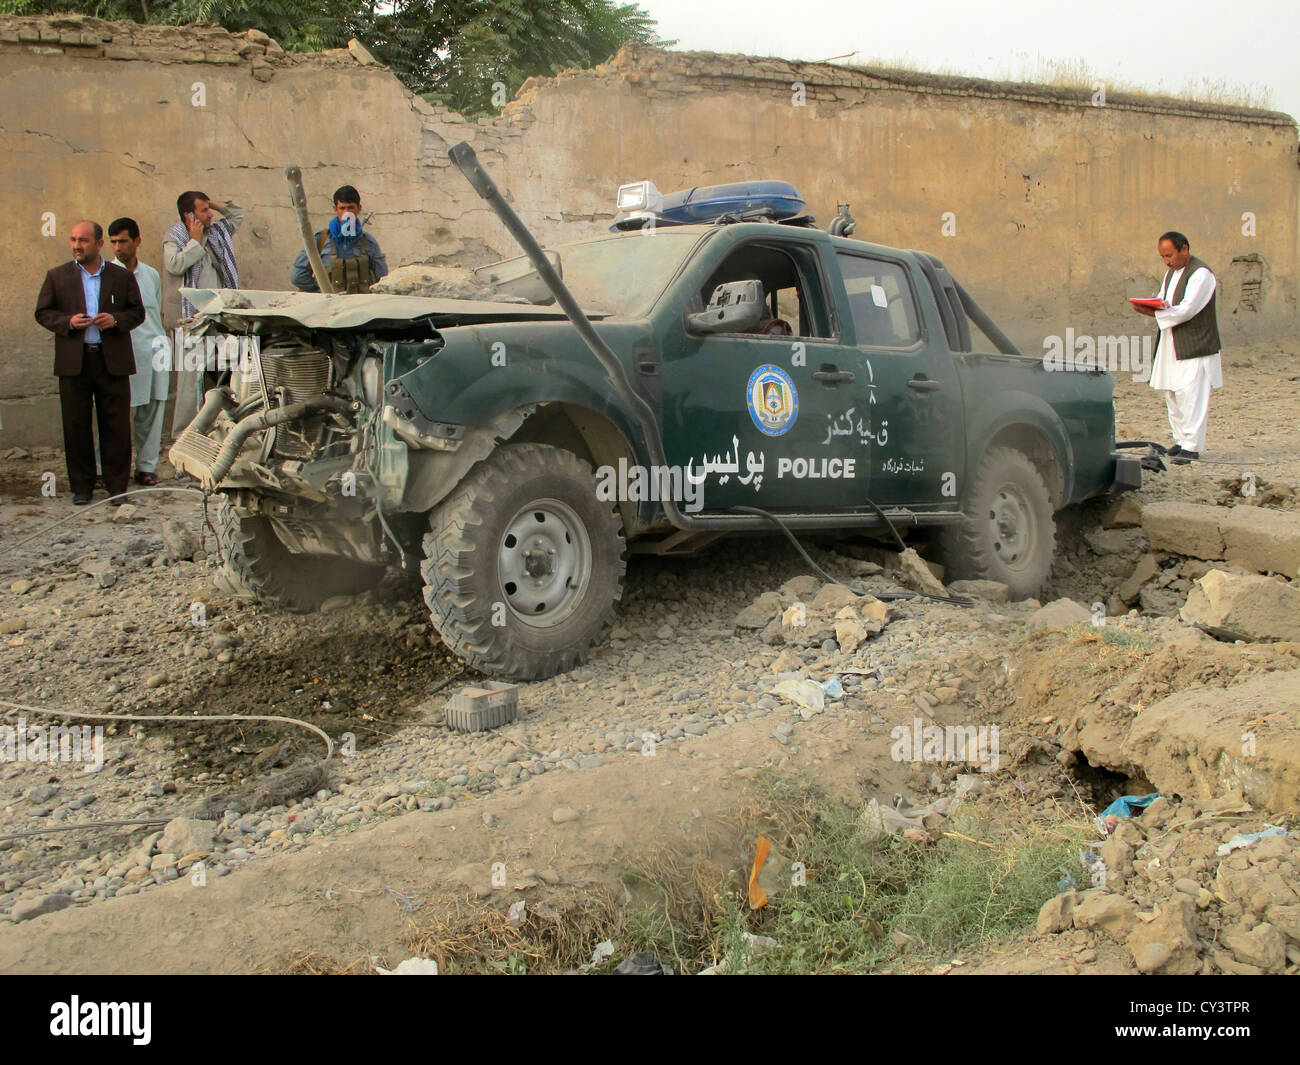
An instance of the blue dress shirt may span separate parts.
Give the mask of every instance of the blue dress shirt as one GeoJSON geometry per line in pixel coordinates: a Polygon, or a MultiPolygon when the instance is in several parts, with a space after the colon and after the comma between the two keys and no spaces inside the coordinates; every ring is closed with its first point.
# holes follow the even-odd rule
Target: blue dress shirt
{"type": "MultiPolygon", "coordinates": [[[[101,279],[104,267],[104,261],[101,256],[98,270],[92,275],[80,262],[76,263],[80,271],[86,308],[85,313],[93,318],[99,313],[99,306],[101,279]]],[[[101,335],[98,327],[91,325],[86,328],[83,343],[92,344],[100,343],[101,335]]]]}

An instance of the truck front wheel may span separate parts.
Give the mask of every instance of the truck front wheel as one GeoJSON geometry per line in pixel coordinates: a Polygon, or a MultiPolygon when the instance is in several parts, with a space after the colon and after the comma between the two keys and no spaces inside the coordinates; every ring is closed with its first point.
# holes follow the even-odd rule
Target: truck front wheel
{"type": "Polygon", "coordinates": [[[472,666],[490,674],[520,680],[542,679],[578,666],[611,629],[626,567],[621,519],[612,503],[598,501],[592,467],[571,453],[545,444],[506,444],[480,463],[430,515],[430,530],[423,539],[425,596],[433,624],[451,650],[472,666]]]}
{"type": "Polygon", "coordinates": [[[1036,596],[1049,577],[1055,549],[1055,530],[1050,496],[1040,474],[1025,454],[1012,448],[990,448],[984,455],[969,493],[963,522],[945,527],[941,538],[943,558],[948,578],[993,580],[1007,585],[1013,600],[1036,596]]]}

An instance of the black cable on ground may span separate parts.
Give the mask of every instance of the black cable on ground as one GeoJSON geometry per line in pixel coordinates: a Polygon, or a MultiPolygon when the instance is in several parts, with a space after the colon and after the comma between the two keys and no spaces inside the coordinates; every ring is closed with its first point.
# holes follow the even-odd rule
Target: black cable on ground
{"type": "MultiPolygon", "coordinates": [[[[858,593],[844,582],[829,574],[814,561],[790,530],[777,516],[761,508],[746,506],[735,506],[729,509],[735,512],[755,514],[773,523],[790,541],[808,565],[821,577],[828,582],[847,588],[860,597],[869,596],[884,601],[906,600],[919,597],[958,606],[974,606],[974,600],[970,599],[936,595],[923,592],[896,592],[858,593]]],[[[877,505],[868,501],[889,527],[902,551],[907,549],[892,523],[877,505]]]]}
{"type": "Polygon", "coordinates": [[[1114,445],[1116,449],[1125,449],[1141,447],[1149,447],[1153,448],[1162,455],[1168,454],[1168,448],[1161,444],[1151,441],[1140,440],[1138,441],[1130,441],[1118,442],[1114,445]]]}
{"type": "MultiPolygon", "coordinates": [[[[0,557],[70,522],[83,518],[90,512],[111,502],[115,497],[111,497],[79,508],[70,515],[44,526],[35,532],[12,543],[0,548],[0,557]]],[[[186,486],[161,486],[159,487],[132,489],[119,494],[125,496],[162,493],[195,493],[203,496],[206,510],[207,493],[198,488],[186,486]]]]}
{"type": "Polygon", "coordinates": [[[0,835],[0,842],[32,837],[52,833],[117,827],[164,826],[173,818],[154,818],[139,820],[102,820],[63,826],[49,826],[38,829],[4,835],[0,835]]]}

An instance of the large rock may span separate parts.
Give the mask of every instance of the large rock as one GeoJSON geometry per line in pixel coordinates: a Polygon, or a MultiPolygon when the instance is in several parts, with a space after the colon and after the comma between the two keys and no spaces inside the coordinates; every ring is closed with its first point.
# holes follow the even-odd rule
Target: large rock
{"type": "Polygon", "coordinates": [[[1109,837],[1100,849],[1100,856],[1106,867],[1108,885],[1120,885],[1133,875],[1133,847],[1117,834],[1109,837]]]}
{"type": "Polygon", "coordinates": [[[1148,504],[1142,515],[1143,527],[1152,550],[1165,551],[1207,560],[1227,560],[1257,572],[1278,572],[1293,578],[1300,576],[1300,513],[1284,512],[1259,506],[1238,506],[1230,508],[1171,502],[1148,504]]]}
{"type": "Polygon", "coordinates": [[[1135,528],[1095,530],[1084,534],[1083,538],[1091,550],[1098,555],[1130,554],[1141,550],[1144,540],[1142,532],[1135,528]]]}
{"type": "Polygon", "coordinates": [[[1192,974],[1198,971],[1197,942],[1194,922],[1195,904],[1189,898],[1172,898],[1161,903],[1156,919],[1136,925],[1127,940],[1127,946],[1138,969],[1144,973],[1192,974]]]}
{"type": "Polygon", "coordinates": [[[852,607],[845,607],[836,618],[834,629],[836,640],[842,653],[846,655],[853,654],[868,635],[866,628],[856,615],[852,607]]]}
{"type": "Polygon", "coordinates": [[[942,596],[947,594],[945,587],[926,563],[913,548],[909,548],[895,557],[898,577],[903,583],[915,590],[928,594],[942,596]]]}
{"type": "Polygon", "coordinates": [[[1254,641],[1300,641],[1300,589],[1269,577],[1229,574],[1219,570],[1212,570],[1194,583],[1180,614],[1182,620],[1222,639],[1254,641]]]}
{"type": "Polygon", "coordinates": [[[734,621],[735,629],[750,630],[762,629],[781,613],[781,604],[779,595],[775,592],[765,592],[738,613],[734,621]]]}
{"type": "Polygon", "coordinates": [[[1267,906],[1265,915],[1269,923],[1283,933],[1287,940],[1292,944],[1300,947],[1300,904],[1272,904],[1267,906]]]}
{"type": "Polygon", "coordinates": [[[1222,941],[1238,961],[1258,968],[1267,973],[1281,973],[1286,961],[1285,953],[1286,945],[1285,937],[1269,923],[1261,923],[1247,931],[1232,928],[1223,934],[1222,941]]]}
{"type": "Polygon", "coordinates": [[[66,908],[74,904],[72,897],[66,894],[50,894],[34,900],[16,903],[13,908],[11,916],[14,923],[21,923],[39,916],[66,908]]]}
{"type": "Polygon", "coordinates": [[[952,581],[948,586],[949,591],[955,594],[969,596],[995,603],[1007,603],[1009,596],[1009,588],[1005,583],[984,579],[952,581]]]}
{"type": "Polygon", "coordinates": [[[157,846],[158,852],[168,852],[183,856],[199,852],[210,852],[213,846],[217,825],[215,821],[186,818],[177,818],[167,823],[157,846]]]}
{"type": "Polygon", "coordinates": [[[169,519],[163,525],[163,540],[166,556],[171,562],[191,560],[201,549],[201,541],[199,535],[187,524],[175,519],[169,519]]]}
{"type": "Polygon", "coordinates": [[[835,611],[845,606],[856,604],[859,597],[853,590],[841,584],[827,583],[818,591],[811,604],[812,609],[820,610],[835,611]]]}
{"type": "Polygon", "coordinates": [[[350,38],[347,44],[347,49],[360,64],[364,66],[370,66],[379,65],[378,62],[365,46],[355,38],[350,38]]]}
{"type": "Polygon", "coordinates": [[[1239,791],[1254,807],[1292,816],[1300,815],[1300,670],[1269,673],[1225,689],[1192,688],[1175,694],[1139,712],[1126,731],[1086,728],[1080,734],[1081,748],[1092,764],[1145,777],[1159,792],[1206,799],[1239,791]],[[1261,711],[1269,716],[1261,722],[1261,711]]]}
{"type": "Polygon", "coordinates": [[[1225,545],[1219,523],[1227,513],[1226,508],[1204,505],[1173,502],[1156,502],[1144,507],[1142,513],[1142,527],[1152,550],[1165,551],[1210,560],[1224,559],[1225,545]]]}
{"type": "Polygon", "coordinates": [[[425,264],[415,264],[397,268],[371,287],[371,292],[439,298],[523,303],[527,301],[517,297],[508,297],[497,293],[493,287],[476,279],[469,269],[456,266],[436,266],[425,264]]]}
{"type": "Polygon", "coordinates": [[[1037,918],[1036,931],[1038,935],[1056,934],[1072,928],[1074,912],[1077,902],[1076,891],[1070,890],[1050,899],[1043,905],[1037,918]]]}
{"type": "Polygon", "coordinates": [[[1292,578],[1300,577],[1300,512],[1286,512],[1254,506],[1237,506],[1228,511],[1220,524],[1227,559],[1249,569],[1259,572],[1278,572],[1292,578]]]}
{"type": "Polygon", "coordinates": [[[1157,557],[1153,554],[1149,553],[1142,556],[1131,575],[1117,588],[1117,595],[1127,605],[1131,605],[1137,601],[1142,590],[1145,585],[1159,575],[1160,569],[1157,557]]]}
{"type": "Polygon", "coordinates": [[[1025,622],[1030,629],[1043,628],[1065,628],[1080,622],[1091,622],[1092,614],[1086,607],[1071,599],[1063,598],[1052,602],[1030,613],[1025,622]]]}
{"type": "Polygon", "coordinates": [[[1124,896],[1096,888],[1085,892],[1076,906],[1073,915],[1074,927],[1081,929],[1098,929],[1117,942],[1124,942],[1137,923],[1137,905],[1124,896]]]}
{"type": "Polygon", "coordinates": [[[1128,494],[1124,494],[1112,499],[1103,513],[1102,523],[1105,528],[1120,528],[1141,526],[1142,520],[1142,505],[1136,498],[1128,494]]]}
{"type": "Polygon", "coordinates": [[[820,582],[811,575],[801,574],[789,580],[780,586],[777,593],[783,603],[787,605],[797,602],[801,602],[806,604],[816,596],[821,586],[820,582]]]}

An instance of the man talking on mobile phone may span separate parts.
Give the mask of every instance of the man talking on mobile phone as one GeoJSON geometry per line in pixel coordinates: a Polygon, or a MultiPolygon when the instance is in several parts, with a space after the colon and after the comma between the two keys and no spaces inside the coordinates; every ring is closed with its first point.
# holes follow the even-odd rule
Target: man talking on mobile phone
{"type": "MultiPolygon", "coordinates": [[[[164,266],[169,274],[180,279],[182,288],[234,289],[240,287],[232,236],[244,220],[245,210],[229,200],[210,199],[203,191],[187,190],[178,197],[177,209],[180,220],[171,227],[164,240],[164,266]]],[[[180,373],[172,432],[178,434],[197,414],[203,395],[203,369],[193,373],[180,373]]],[[[182,318],[189,318],[196,309],[182,296],[181,303],[182,318]]]]}

